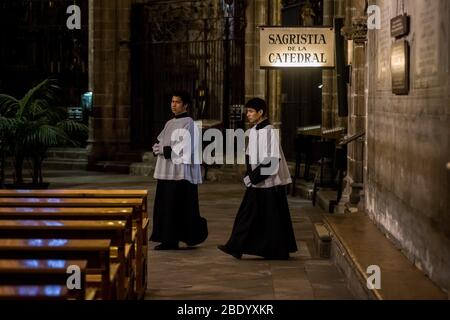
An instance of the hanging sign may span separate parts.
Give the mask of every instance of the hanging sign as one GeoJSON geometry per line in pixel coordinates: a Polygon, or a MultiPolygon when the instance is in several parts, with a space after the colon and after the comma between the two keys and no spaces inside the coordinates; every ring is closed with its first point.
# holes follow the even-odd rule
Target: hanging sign
{"type": "Polygon", "coordinates": [[[397,38],[407,35],[408,35],[409,31],[409,16],[405,15],[401,15],[391,19],[391,36],[397,38]]]}
{"type": "Polygon", "coordinates": [[[274,68],[297,67],[321,67],[323,68],[335,66],[335,36],[334,29],[330,27],[317,27],[313,28],[297,27],[260,27],[260,67],[265,68],[276,67],[274,68]]]}

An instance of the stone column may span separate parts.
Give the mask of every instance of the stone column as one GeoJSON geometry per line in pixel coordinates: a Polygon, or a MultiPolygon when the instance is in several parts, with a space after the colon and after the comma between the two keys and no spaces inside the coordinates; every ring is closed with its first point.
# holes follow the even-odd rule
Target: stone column
{"type": "MultiPolygon", "coordinates": [[[[277,128],[281,128],[281,116],[282,112],[281,105],[281,74],[280,70],[274,69],[268,71],[267,91],[267,95],[269,112],[269,119],[272,124],[277,128]]],[[[271,1],[268,1],[269,6],[270,18],[269,24],[275,26],[281,25],[281,0],[275,0],[271,1]]]]}
{"type": "Polygon", "coordinates": [[[249,1],[246,10],[246,18],[247,24],[245,34],[246,41],[245,48],[245,101],[256,96],[263,98],[267,98],[266,85],[266,71],[259,68],[259,31],[258,26],[263,25],[267,25],[268,19],[268,2],[272,0],[256,0],[252,1],[249,1]]]}
{"type": "MultiPolygon", "coordinates": [[[[325,70],[325,68],[322,72],[322,85],[323,83],[322,92],[322,130],[331,128],[335,125],[333,119],[334,111],[332,110],[337,110],[336,81],[336,73],[335,69],[325,70]]],[[[334,10],[334,0],[324,0],[323,7],[323,25],[328,26],[333,26],[334,10]]]]}
{"type": "Polygon", "coordinates": [[[93,94],[93,112],[90,118],[89,125],[88,154],[90,167],[100,159],[113,159],[117,152],[127,150],[130,143],[130,74],[129,69],[130,51],[129,47],[130,35],[130,22],[131,0],[89,0],[89,87],[93,94]]]}
{"type": "MultiPolygon", "coordinates": [[[[365,131],[366,123],[365,85],[366,57],[366,19],[354,19],[354,25],[356,29],[353,35],[354,46],[353,51],[353,59],[354,67],[352,71],[352,80],[351,101],[352,106],[349,121],[350,134],[356,134],[365,131]]],[[[350,196],[350,204],[355,205],[363,205],[365,201],[360,201],[363,194],[364,183],[363,179],[364,157],[365,137],[361,137],[350,145],[348,157],[349,167],[349,174],[353,181],[351,185],[352,189],[352,193],[350,196]]],[[[360,211],[363,208],[359,206],[360,211]]]]}
{"type": "MultiPolygon", "coordinates": [[[[366,80],[366,53],[367,31],[367,18],[364,11],[365,1],[361,0],[355,0],[351,1],[347,0],[351,5],[347,10],[347,17],[350,21],[343,30],[348,40],[353,40],[351,83],[349,103],[348,134],[350,136],[366,130],[366,95],[365,88],[367,87],[366,80]]],[[[364,185],[364,159],[365,137],[362,137],[348,145],[347,160],[348,167],[346,179],[346,188],[344,191],[343,200],[348,199],[347,208],[348,211],[364,211],[364,201],[362,201],[364,185]]]]}

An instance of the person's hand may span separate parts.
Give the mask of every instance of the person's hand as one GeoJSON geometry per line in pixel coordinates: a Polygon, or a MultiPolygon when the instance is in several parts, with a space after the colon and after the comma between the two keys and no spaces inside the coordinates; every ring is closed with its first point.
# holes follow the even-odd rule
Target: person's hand
{"type": "Polygon", "coordinates": [[[244,183],[246,187],[251,187],[252,185],[251,181],[249,177],[250,176],[245,176],[243,180],[244,183]]]}
{"type": "Polygon", "coordinates": [[[159,143],[155,143],[152,147],[153,154],[155,155],[159,155],[161,153],[161,149],[159,143]]]}

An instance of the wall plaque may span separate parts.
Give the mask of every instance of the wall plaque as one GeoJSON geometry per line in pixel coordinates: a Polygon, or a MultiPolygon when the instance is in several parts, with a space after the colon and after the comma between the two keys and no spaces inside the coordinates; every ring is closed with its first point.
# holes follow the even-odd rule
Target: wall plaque
{"type": "Polygon", "coordinates": [[[409,93],[409,46],[407,40],[401,40],[396,42],[392,45],[391,52],[391,66],[392,88],[392,93],[399,95],[405,95],[409,93]]]}

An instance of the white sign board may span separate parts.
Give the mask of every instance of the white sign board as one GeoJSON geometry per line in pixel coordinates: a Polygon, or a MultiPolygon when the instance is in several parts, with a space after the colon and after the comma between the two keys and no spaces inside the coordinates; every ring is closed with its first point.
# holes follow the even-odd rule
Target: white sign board
{"type": "Polygon", "coordinates": [[[260,67],[264,68],[271,67],[281,68],[286,67],[335,67],[335,36],[334,29],[329,27],[310,28],[300,27],[260,27],[260,67]]]}

